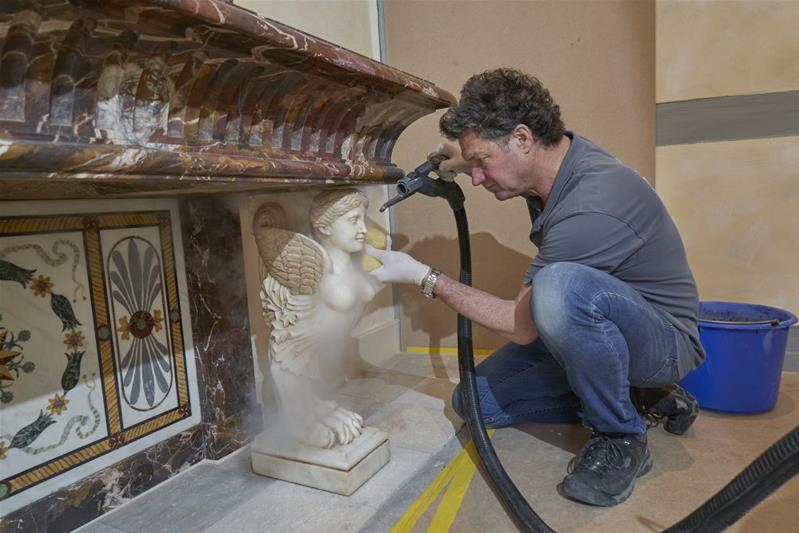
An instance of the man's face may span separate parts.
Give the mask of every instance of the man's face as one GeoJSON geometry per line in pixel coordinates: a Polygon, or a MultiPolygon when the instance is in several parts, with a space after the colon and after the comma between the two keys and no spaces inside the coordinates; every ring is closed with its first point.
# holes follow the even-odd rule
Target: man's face
{"type": "Polygon", "coordinates": [[[522,154],[512,136],[495,140],[485,139],[470,130],[459,138],[462,156],[471,166],[472,185],[477,186],[482,186],[494,195],[498,200],[503,201],[527,192],[529,188],[526,184],[522,154]]]}

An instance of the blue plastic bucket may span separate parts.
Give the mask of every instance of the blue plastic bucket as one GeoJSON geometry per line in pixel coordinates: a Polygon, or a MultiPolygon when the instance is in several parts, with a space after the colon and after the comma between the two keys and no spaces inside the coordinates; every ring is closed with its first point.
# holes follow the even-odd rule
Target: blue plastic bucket
{"type": "Polygon", "coordinates": [[[797,322],[797,317],[788,311],[768,306],[738,303],[709,301],[700,303],[698,318],[700,340],[707,354],[704,363],[685,377],[679,384],[695,396],[701,407],[730,413],[757,413],[771,410],[776,404],[790,326],[797,322]]]}

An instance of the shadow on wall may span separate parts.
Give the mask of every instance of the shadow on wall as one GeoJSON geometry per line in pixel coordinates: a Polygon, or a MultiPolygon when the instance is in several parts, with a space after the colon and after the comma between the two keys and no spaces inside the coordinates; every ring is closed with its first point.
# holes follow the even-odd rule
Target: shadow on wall
{"type": "MultiPolygon", "coordinates": [[[[523,254],[502,244],[491,234],[483,232],[471,235],[472,270],[474,287],[506,299],[515,299],[521,287],[522,277],[536,251],[535,247],[530,243],[530,255],[523,254]]],[[[456,313],[439,300],[429,301],[420,295],[415,287],[403,286],[400,292],[400,302],[404,317],[410,320],[409,324],[405,321],[403,326],[413,331],[424,331],[430,337],[425,345],[432,349],[456,346],[456,313]]],[[[418,241],[411,248],[405,249],[409,239],[404,235],[395,235],[394,240],[394,249],[405,251],[420,260],[428,262],[450,277],[457,279],[460,271],[458,239],[439,236],[418,241]]],[[[475,323],[473,334],[474,348],[496,348],[507,342],[501,337],[475,323]]]]}

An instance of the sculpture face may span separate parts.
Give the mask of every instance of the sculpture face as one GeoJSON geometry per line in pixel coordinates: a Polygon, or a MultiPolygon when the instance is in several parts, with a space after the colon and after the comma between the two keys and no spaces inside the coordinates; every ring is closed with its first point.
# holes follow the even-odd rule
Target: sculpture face
{"type": "Polygon", "coordinates": [[[329,226],[320,230],[327,238],[331,245],[344,251],[351,253],[357,253],[363,250],[367,231],[365,221],[365,206],[358,206],[339,217],[329,226]]]}

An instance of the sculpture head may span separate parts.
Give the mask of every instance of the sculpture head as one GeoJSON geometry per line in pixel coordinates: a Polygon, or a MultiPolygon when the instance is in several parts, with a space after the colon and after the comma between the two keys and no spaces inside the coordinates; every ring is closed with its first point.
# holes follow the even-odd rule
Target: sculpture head
{"type": "Polygon", "coordinates": [[[355,189],[336,189],[320,193],[314,198],[310,212],[310,222],[314,232],[319,241],[333,246],[349,253],[355,253],[363,251],[366,233],[365,216],[368,205],[368,199],[364,194],[355,189]]]}

